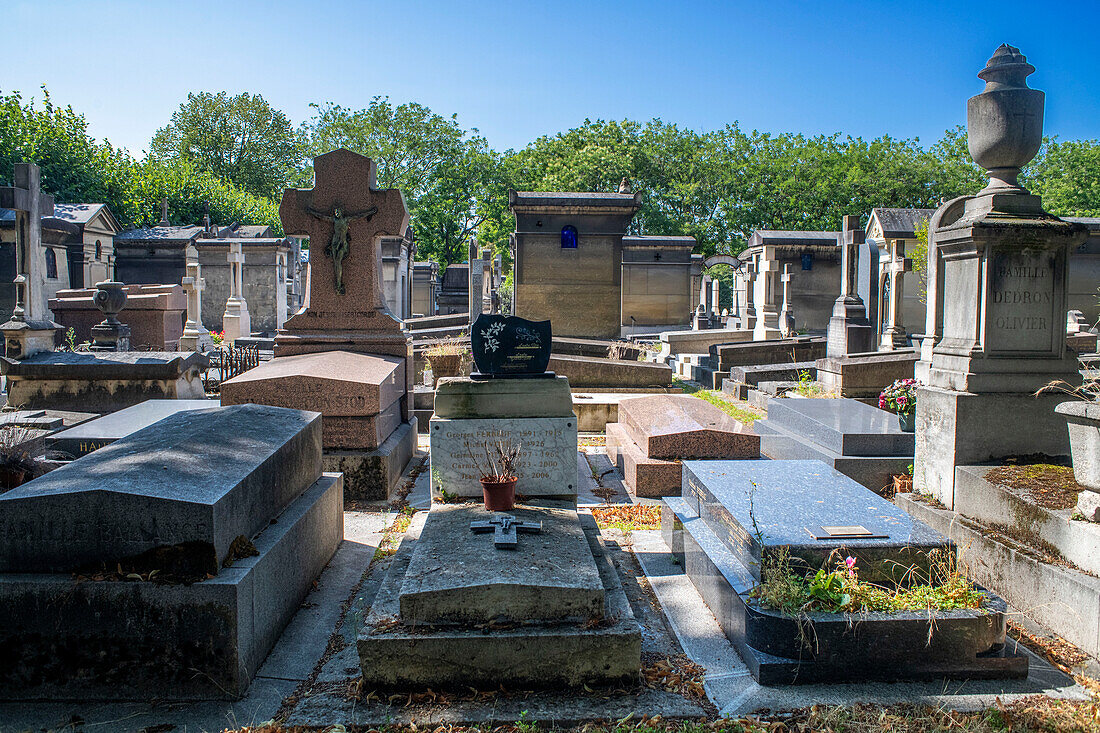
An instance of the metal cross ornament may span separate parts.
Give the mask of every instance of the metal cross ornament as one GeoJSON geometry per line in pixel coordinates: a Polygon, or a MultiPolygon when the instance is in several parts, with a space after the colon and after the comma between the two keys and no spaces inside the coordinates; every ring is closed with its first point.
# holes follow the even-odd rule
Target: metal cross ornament
{"type": "Polygon", "coordinates": [[[516,549],[518,543],[517,532],[537,534],[541,532],[542,522],[529,522],[517,521],[514,516],[506,514],[494,514],[490,519],[470,522],[470,531],[478,534],[490,532],[494,532],[494,545],[496,549],[516,549]]]}

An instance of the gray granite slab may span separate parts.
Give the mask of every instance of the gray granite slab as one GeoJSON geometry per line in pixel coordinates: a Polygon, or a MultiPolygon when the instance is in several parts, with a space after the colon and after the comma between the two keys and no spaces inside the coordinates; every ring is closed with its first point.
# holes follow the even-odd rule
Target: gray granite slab
{"type": "Polygon", "coordinates": [[[181,411],[220,407],[216,400],[184,400],[152,399],[53,434],[46,439],[46,449],[63,451],[75,457],[83,456],[181,411]]]}
{"type": "Polygon", "coordinates": [[[230,544],[239,536],[252,537],[321,475],[320,414],[260,405],[242,405],[178,413],[0,496],[0,572],[68,572],[88,564],[116,562],[161,547],[193,543],[189,556],[215,555],[218,563],[227,556],[230,544]]]}
{"type": "Polygon", "coordinates": [[[779,461],[684,461],[684,498],[736,557],[758,577],[762,554],[773,554],[781,547],[788,548],[792,557],[812,568],[821,566],[835,549],[857,558],[863,580],[895,580],[900,569],[911,566],[927,569],[929,551],[954,547],[949,540],[884,499],[820,461],[779,461]],[[869,537],[840,535],[827,537],[823,528],[860,527],[871,533],[869,537]]]}
{"type": "Polygon", "coordinates": [[[842,455],[860,456],[914,455],[914,434],[901,432],[896,415],[852,399],[809,399],[768,402],[768,421],[842,455]]]}

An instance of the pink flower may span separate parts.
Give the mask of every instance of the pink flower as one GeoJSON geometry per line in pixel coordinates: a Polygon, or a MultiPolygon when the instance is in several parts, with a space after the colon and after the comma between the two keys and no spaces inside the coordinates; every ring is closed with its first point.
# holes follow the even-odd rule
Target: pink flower
{"type": "Polygon", "coordinates": [[[856,563],[856,559],[852,556],[848,556],[845,561],[846,566],[849,570],[853,569],[856,563]]]}

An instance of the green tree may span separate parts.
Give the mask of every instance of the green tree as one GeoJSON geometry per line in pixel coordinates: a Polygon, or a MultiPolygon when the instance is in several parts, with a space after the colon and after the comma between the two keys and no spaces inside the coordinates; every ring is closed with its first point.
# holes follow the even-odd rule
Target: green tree
{"type": "Polygon", "coordinates": [[[444,265],[467,260],[467,240],[497,211],[499,216],[501,197],[506,202],[506,188],[500,176],[500,158],[475,129],[465,130],[458,124],[457,116],[444,117],[419,104],[413,103],[394,106],[385,98],[375,97],[365,109],[354,110],[333,104],[313,105],[315,116],[303,126],[311,154],[318,155],[340,147],[371,157],[377,165],[378,186],[385,188],[400,188],[409,204],[420,259],[430,258],[444,265]]]}
{"type": "Polygon", "coordinates": [[[208,92],[192,93],[173,115],[170,123],[155,132],[150,145],[149,155],[160,163],[183,163],[232,183],[239,189],[257,196],[279,197],[284,187],[302,182],[304,167],[304,151],[302,137],[283,112],[275,109],[261,96],[244,93],[231,97],[224,91],[216,94],[208,92]]]}
{"type": "Polygon", "coordinates": [[[1060,141],[1053,137],[1046,140],[1038,156],[1025,171],[1023,182],[1032,192],[1042,196],[1045,209],[1060,216],[1100,216],[1100,177],[1097,173],[1100,169],[1100,140],[1060,141]]]}

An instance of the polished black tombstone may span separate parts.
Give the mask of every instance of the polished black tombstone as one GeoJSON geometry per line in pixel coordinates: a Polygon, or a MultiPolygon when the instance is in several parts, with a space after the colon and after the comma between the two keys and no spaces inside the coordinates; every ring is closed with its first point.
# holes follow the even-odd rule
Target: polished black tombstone
{"type": "Polygon", "coordinates": [[[532,377],[552,377],[554,373],[546,372],[551,352],[552,334],[550,321],[532,321],[514,316],[481,314],[474,323],[471,332],[471,344],[475,370],[470,376],[474,379],[532,377]]]}

